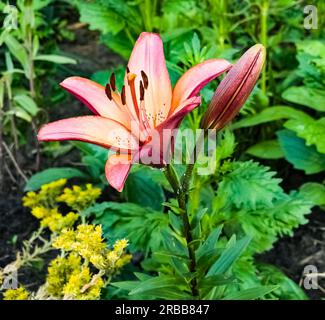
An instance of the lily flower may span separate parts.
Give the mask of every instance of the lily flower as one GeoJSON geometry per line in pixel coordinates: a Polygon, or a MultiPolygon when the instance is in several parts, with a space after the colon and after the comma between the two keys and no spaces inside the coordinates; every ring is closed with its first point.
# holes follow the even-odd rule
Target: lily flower
{"type": "Polygon", "coordinates": [[[249,96],[255,85],[261,72],[265,59],[265,50],[264,46],[260,44],[256,44],[244,53],[223,79],[216,90],[209,106],[201,123],[201,127],[205,129],[213,129],[220,130],[235,117],[249,96]]]}
{"type": "MultiPolygon", "coordinates": [[[[166,66],[162,40],[158,34],[143,32],[136,42],[127,66],[124,83],[120,92],[116,87],[114,73],[111,77],[109,82],[105,87],[85,78],[77,77],[70,77],[63,81],[60,85],[84,103],[96,115],[77,117],[61,120],[44,125],[38,133],[38,140],[45,141],[78,140],[95,144],[117,152],[110,156],[105,167],[106,176],[111,186],[120,191],[122,190],[132,164],[141,159],[144,150],[152,152],[156,151],[162,155],[166,152],[160,144],[151,143],[155,135],[161,136],[165,129],[173,130],[178,127],[183,117],[201,103],[201,99],[198,95],[199,91],[208,83],[224,72],[231,68],[231,64],[223,59],[210,59],[191,68],[180,77],[173,90],[166,66]]],[[[163,155],[159,163],[150,165],[163,166],[167,163],[163,155]]]]}

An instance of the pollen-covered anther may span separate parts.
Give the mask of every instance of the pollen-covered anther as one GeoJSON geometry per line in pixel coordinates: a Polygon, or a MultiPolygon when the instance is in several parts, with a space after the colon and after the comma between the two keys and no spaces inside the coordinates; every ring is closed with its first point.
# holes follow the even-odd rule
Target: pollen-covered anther
{"type": "Polygon", "coordinates": [[[147,90],[149,83],[148,76],[146,74],[143,70],[141,70],[141,74],[145,90],[146,88],[147,90]]]}
{"type": "Polygon", "coordinates": [[[109,100],[112,100],[112,94],[110,84],[106,84],[105,89],[106,96],[107,96],[109,100]]]}

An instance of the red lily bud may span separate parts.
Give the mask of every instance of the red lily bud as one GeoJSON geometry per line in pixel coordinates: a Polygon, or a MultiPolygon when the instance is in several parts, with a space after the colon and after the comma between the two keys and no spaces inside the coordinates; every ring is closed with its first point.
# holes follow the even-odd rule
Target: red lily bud
{"type": "Polygon", "coordinates": [[[230,70],[226,76],[221,82],[216,90],[206,113],[201,124],[202,128],[207,129],[215,129],[220,130],[229,122],[234,118],[249,96],[255,85],[262,69],[265,58],[265,48],[260,44],[256,44],[244,53],[234,66],[230,70]]]}

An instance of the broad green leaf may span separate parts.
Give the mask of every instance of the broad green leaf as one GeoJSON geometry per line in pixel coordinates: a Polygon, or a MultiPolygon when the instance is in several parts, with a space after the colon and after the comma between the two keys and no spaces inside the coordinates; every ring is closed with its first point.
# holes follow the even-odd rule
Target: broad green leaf
{"type": "Polygon", "coordinates": [[[149,207],[153,209],[162,211],[163,207],[162,204],[165,200],[165,196],[162,187],[153,180],[150,176],[148,170],[145,170],[146,174],[143,174],[142,170],[130,173],[124,187],[123,194],[127,201],[130,202],[136,203],[144,207],[149,207]]]}
{"type": "Polygon", "coordinates": [[[210,233],[208,237],[197,250],[196,253],[196,259],[198,260],[212,250],[215,250],[216,246],[218,240],[222,230],[222,226],[219,226],[210,233]]]}
{"type": "Polygon", "coordinates": [[[282,95],[283,98],[288,101],[291,102],[301,105],[309,107],[318,111],[325,112],[325,91],[320,89],[305,87],[307,86],[301,86],[299,87],[291,87],[284,91],[282,95]]]}
{"type": "Polygon", "coordinates": [[[32,120],[32,118],[29,113],[27,113],[23,108],[16,106],[18,107],[10,108],[12,109],[8,111],[4,114],[11,115],[13,115],[28,122],[31,122],[32,120]]]}
{"type": "Polygon", "coordinates": [[[132,290],[130,291],[129,295],[140,294],[144,294],[148,292],[152,292],[154,290],[166,288],[171,288],[177,290],[178,287],[187,287],[186,283],[182,283],[182,279],[173,277],[174,276],[160,275],[162,276],[155,277],[142,282],[136,287],[132,290]]]}
{"type": "Polygon", "coordinates": [[[39,110],[34,100],[29,96],[25,94],[18,94],[14,96],[14,101],[19,104],[22,108],[30,114],[30,115],[35,116],[39,110]]]}
{"type": "Polygon", "coordinates": [[[198,284],[198,287],[201,289],[210,289],[214,287],[219,286],[226,285],[234,282],[236,278],[232,277],[226,277],[223,275],[218,274],[216,275],[210,276],[202,279],[198,284]]]}
{"type": "Polygon", "coordinates": [[[316,205],[321,206],[325,206],[325,186],[322,184],[314,182],[307,182],[301,186],[299,191],[301,195],[309,201],[316,205]]]}
{"type": "Polygon", "coordinates": [[[110,33],[115,35],[119,32],[125,27],[125,23],[123,19],[117,14],[113,11],[97,3],[80,3],[78,4],[80,15],[80,21],[83,22],[88,23],[90,30],[100,30],[103,34],[110,33]]]}
{"type": "Polygon", "coordinates": [[[317,120],[309,119],[311,120],[290,120],[285,123],[286,128],[295,132],[299,138],[303,138],[306,142],[307,146],[315,145],[318,152],[325,154],[325,118],[321,118],[317,120]]]}
{"type": "Polygon", "coordinates": [[[278,286],[262,286],[258,287],[247,289],[237,292],[228,295],[221,300],[254,300],[259,298],[263,298],[265,295],[270,293],[278,288],[278,286]]]}
{"type": "Polygon", "coordinates": [[[35,174],[28,180],[25,186],[24,191],[34,191],[39,189],[43,185],[62,178],[68,179],[73,178],[85,178],[87,177],[84,173],[79,170],[74,168],[62,167],[60,168],[50,168],[35,174]]]}
{"type": "Polygon", "coordinates": [[[4,40],[10,52],[20,63],[24,70],[27,77],[29,78],[30,74],[29,72],[30,70],[29,64],[28,55],[25,49],[13,36],[9,35],[7,35],[4,40]]]}
{"type": "Polygon", "coordinates": [[[222,274],[226,272],[235,262],[245,250],[250,242],[252,238],[250,236],[246,236],[240,240],[235,242],[235,244],[231,245],[224,250],[218,260],[212,265],[207,274],[207,277],[218,274],[222,274]]]}
{"type": "Polygon", "coordinates": [[[312,118],[305,113],[297,110],[291,107],[283,106],[274,106],[265,109],[258,114],[243,119],[236,122],[230,126],[234,129],[238,129],[241,128],[254,126],[278,120],[285,119],[310,119],[312,118]]]}
{"type": "Polygon", "coordinates": [[[55,63],[60,64],[75,64],[77,63],[76,60],[71,58],[59,55],[56,55],[53,54],[49,55],[37,55],[34,59],[34,60],[39,61],[46,61],[55,63]]]}
{"type": "Polygon", "coordinates": [[[279,159],[284,157],[283,151],[282,150],[277,140],[266,140],[268,141],[263,141],[252,146],[246,150],[246,154],[247,153],[256,157],[264,159],[279,159]]]}
{"type": "Polygon", "coordinates": [[[290,162],[297,169],[304,170],[306,174],[313,174],[321,172],[325,170],[325,155],[318,153],[314,146],[306,146],[305,141],[295,135],[295,133],[289,130],[282,130],[277,132],[277,137],[278,135],[280,145],[284,152],[286,160],[290,162]]]}

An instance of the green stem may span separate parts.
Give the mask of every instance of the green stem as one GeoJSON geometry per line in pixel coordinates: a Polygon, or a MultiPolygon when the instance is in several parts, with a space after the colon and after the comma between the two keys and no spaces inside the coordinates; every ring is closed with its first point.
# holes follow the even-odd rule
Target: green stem
{"type": "MultiPolygon", "coordinates": [[[[185,236],[190,262],[189,266],[189,270],[192,274],[196,272],[196,264],[195,253],[194,249],[192,245],[193,238],[192,236],[190,223],[187,208],[187,198],[192,172],[193,172],[194,164],[188,164],[187,168],[181,183],[180,182],[176,173],[174,169],[170,163],[166,167],[165,173],[166,177],[171,185],[176,195],[178,203],[183,224],[184,238],[185,236]]],[[[197,280],[195,276],[194,276],[190,283],[192,294],[194,297],[198,296],[197,284],[197,280]]]]}

